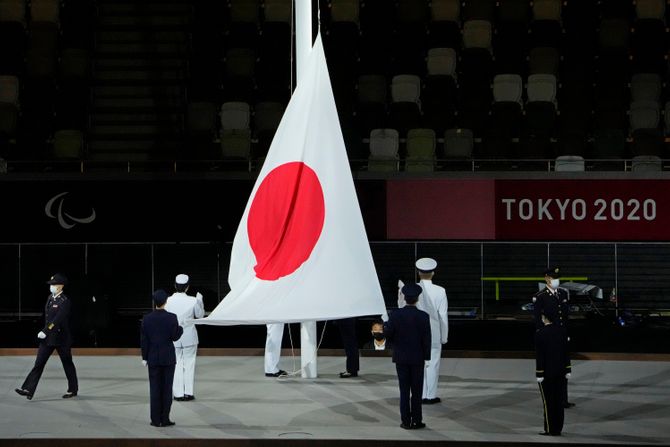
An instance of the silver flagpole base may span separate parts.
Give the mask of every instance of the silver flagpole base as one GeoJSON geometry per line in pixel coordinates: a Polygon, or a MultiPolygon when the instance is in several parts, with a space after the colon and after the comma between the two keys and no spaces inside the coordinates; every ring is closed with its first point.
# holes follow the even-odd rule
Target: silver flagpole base
{"type": "Polygon", "coordinates": [[[301,374],[302,378],[317,378],[317,326],[315,321],[301,322],[301,374]]]}

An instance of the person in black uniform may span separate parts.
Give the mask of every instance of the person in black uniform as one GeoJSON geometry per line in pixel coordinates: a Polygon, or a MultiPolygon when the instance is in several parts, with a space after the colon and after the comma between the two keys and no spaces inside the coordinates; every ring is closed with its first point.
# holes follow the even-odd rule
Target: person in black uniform
{"type": "Polygon", "coordinates": [[[178,323],[177,316],[164,310],[168,295],[166,291],[159,289],[153,293],[153,299],[156,309],[143,318],[141,329],[141,343],[142,363],[149,368],[150,396],[150,408],[151,426],[162,427],[176,425],[169,418],[173,395],[172,391],[176,360],[175,350],[173,342],[179,339],[183,333],[183,329],[178,323]]]}
{"type": "Polygon", "coordinates": [[[356,317],[335,320],[335,323],[338,327],[345,352],[346,358],[346,371],[339,374],[340,378],[348,378],[357,377],[360,366],[359,351],[356,333],[356,317]]]}
{"type": "Polygon", "coordinates": [[[536,377],[540,390],[543,403],[544,419],[544,432],[539,434],[553,436],[561,436],[564,420],[563,391],[563,382],[570,377],[570,362],[567,352],[567,339],[565,328],[556,323],[559,319],[558,315],[554,310],[548,309],[541,314],[542,327],[535,333],[536,355],[536,377]]]}
{"type": "Polygon", "coordinates": [[[378,320],[373,322],[371,326],[371,331],[372,339],[367,342],[363,345],[363,349],[368,350],[392,350],[392,343],[386,339],[384,332],[384,324],[382,320],[378,320]]]}
{"type": "Polygon", "coordinates": [[[401,427],[405,429],[418,429],[426,427],[422,420],[422,398],[425,362],[430,360],[431,350],[431,339],[430,318],[427,313],[416,308],[417,300],[423,289],[418,285],[413,283],[404,285],[401,290],[407,305],[394,311],[385,325],[384,330],[387,339],[393,343],[393,361],[396,365],[400,392],[400,399],[401,427]]]}
{"type": "MultiPolygon", "coordinates": [[[[540,317],[545,311],[557,315],[556,324],[564,328],[566,336],[566,349],[568,349],[567,344],[570,340],[568,331],[569,311],[570,306],[569,301],[569,295],[567,290],[559,287],[560,279],[560,270],[557,266],[545,271],[545,276],[546,288],[535,294],[533,298],[534,308],[534,318],[537,331],[544,326],[540,317]]],[[[568,401],[567,380],[564,380],[562,387],[563,402],[564,408],[570,408],[576,405],[568,401]]]]}
{"type": "Polygon", "coordinates": [[[37,336],[40,342],[36,359],[34,366],[26,378],[21,388],[15,389],[18,394],[27,397],[28,401],[32,399],[45,366],[53,351],[57,351],[62,363],[68,383],[67,392],[61,397],[65,399],[77,396],[78,392],[78,381],[75,366],[72,359],[71,349],[72,341],[70,326],[71,302],[63,292],[63,288],[68,282],[64,275],[57,273],[46,282],[50,287],[51,294],[48,298],[45,308],[45,325],[37,336]]]}

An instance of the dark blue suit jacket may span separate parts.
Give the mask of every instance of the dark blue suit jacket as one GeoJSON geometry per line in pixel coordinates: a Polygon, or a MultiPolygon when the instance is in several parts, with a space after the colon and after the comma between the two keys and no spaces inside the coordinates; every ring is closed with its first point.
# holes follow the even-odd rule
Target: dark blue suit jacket
{"type": "Polygon", "coordinates": [[[403,364],[423,364],[425,360],[430,360],[431,340],[430,318],[427,313],[418,309],[414,306],[405,306],[394,311],[390,316],[384,330],[387,340],[391,341],[393,345],[393,362],[403,364]]]}
{"type": "Polygon", "coordinates": [[[143,318],[141,332],[141,342],[142,358],[147,361],[149,366],[167,366],[176,364],[175,348],[173,342],[179,339],[183,333],[183,329],[178,323],[176,315],[161,309],[157,309],[143,318]]]}

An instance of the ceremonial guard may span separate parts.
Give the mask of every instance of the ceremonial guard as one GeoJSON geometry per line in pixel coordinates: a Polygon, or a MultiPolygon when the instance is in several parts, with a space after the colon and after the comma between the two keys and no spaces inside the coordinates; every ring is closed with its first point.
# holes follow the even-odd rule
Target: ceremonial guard
{"type": "Polygon", "coordinates": [[[178,274],[175,279],[175,293],[168,298],[165,306],[165,310],[177,316],[179,324],[183,329],[183,335],[174,343],[176,358],[176,363],[173,390],[174,399],[178,401],[187,401],[194,400],[194,376],[198,343],[199,343],[197,330],[192,320],[204,317],[205,312],[202,295],[198,292],[195,297],[187,295],[189,288],[189,276],[185,274],[178,274]]]}
{"type": "Polygon", "coordinates": [[[540,390],[543,404],[544,422],[544,432],[539,434],[551,436],[561,436],[564,420],[563,391],[563,382],[570,378],[570,362],[567,352],[567,338],[565,328],[556,323],[560,317],[551,306],[541,313],[540,319],[543,325],[535,334],[536,354],[536,377],[540,390]]]}
{"type": "Polygon", "coordinates": [[[287,372],[279,368],[279,364],[281,356],[281,346],[284,330],[284,323],[272,323],[266,325],[266,341],[264,359],[265,377],[279,377],[286,376],[287,372]]]}
{"type": "Polygon", "coordinates": [[[420,429],[425,427],[422,418],[422,403],[421,399],[423,387],[425,363],[430,360],[431,350],[431,331],[430,318],[427,313],[418,309],[416,304],[422,289],[418,284],[408,284],[401,287],[401,292],[407,305],[398,309],[391,314],[385,326],[384,331],[387,339],[393,343],[393,350],[392,359],[396,365],[400,394],[401,427],[405,429],[420,429]]]}
{"type": "MultiPolygon", "coordinates": [[[[435,404],[441,401],[437,394],[442,349],[442,345],[448,342],[448,302],[446,292],[443,287],[433,284],[432,279],[438,263],[432,258],[420,258],[415,264],[420,280],[419,284],[422,290],[417,304],[417,308],[429,314],[432,338],[431,345],[431,358],[426,367],[422,402],[426,404],[435,404]]],[[[404,306],[404,300],[399,292],[398,307],[404,306]]]]}
{"type": "MultiPolygon", "coordinates": [[[[566,289],[559,287],[560,281],[560,269],[556,266],[545,271],[544,276],[546,287],[542,290],[534,295],[532,300],[534,304],[534,319],[537,331],[544,326],[542,322],[541,315],[546,312],[557,316],[555,323],[565,329],[566,339],[566,350],[570,340],[568,328],[570,306],[569,299],[569,294],[566,289]]],[[[568,401],[567,380],[563,380],[563,404],[565,408],[572,408],[575,404],[568,401]]]]}
{"type": "Polygon", "coordinates": [[[62,290],[68,282],[64,275],[57,273],[46,282],[50,287],[50,293],[45,308],[45,325],[36,337],[40,340],[37,356],[34,366],[23,383],[22,387],[14,391],[30,400],[32,399],[45,366],[53,351],[57,351],[62,363],[68,383],[67,392],[61,397],[65,399],[77,396],[78,392],[78,381],[76,371],[71,352],[72,339],[70,327],[71,302],[62,290]]]}
{"type": "Polygon", "coordinates": [[[154,292],[153,299],[155,310],[143,318],[141,329],[141,345],[142,363],[148,367],[150,387],[150,409],[151,425],[157,427],[163,427],[175,425],[169,418],[172,401],[172,392],[176,361],[175,350],[173,343],[183,335],[183,329],[179,325],[176,315],[165,311],[164,307],[168,297],[167,292],[161,289],[154,292]]]}

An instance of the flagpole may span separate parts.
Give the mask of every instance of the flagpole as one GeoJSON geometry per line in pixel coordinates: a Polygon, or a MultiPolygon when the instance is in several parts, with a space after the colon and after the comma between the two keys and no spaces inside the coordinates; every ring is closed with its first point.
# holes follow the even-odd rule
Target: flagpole
{"type": "MultiPolygon", "coordinates": [[[[308,56],[313,46],[312,33],[312,0],[294,0],[295,21],[296,57],[296,84],[300,82],[304,67],[308,56]]],[[[301,323],[301,374],[302,378],[317,378],[317,334],[315,321],[307,321],[301,323]]]]}

